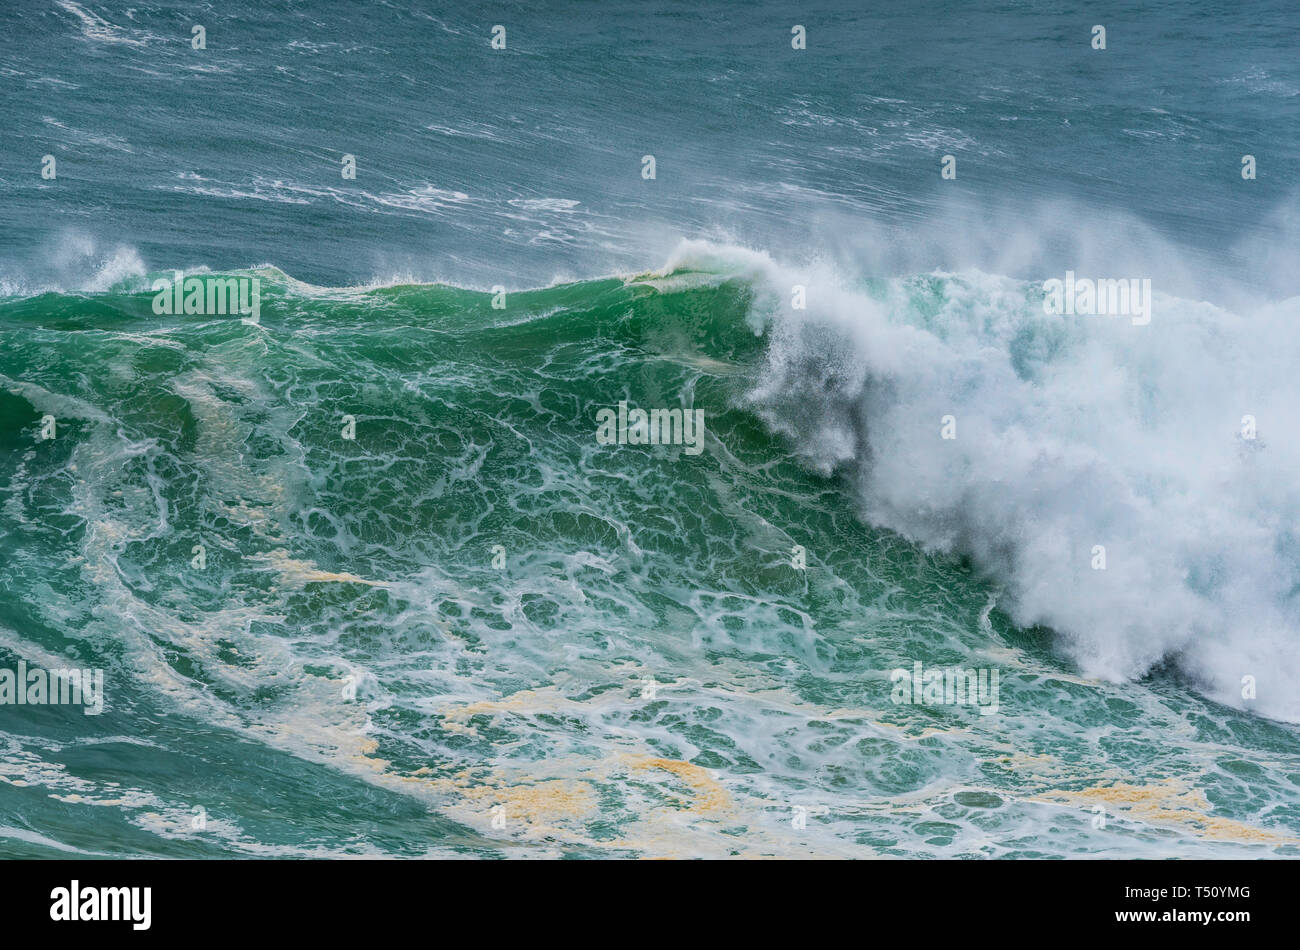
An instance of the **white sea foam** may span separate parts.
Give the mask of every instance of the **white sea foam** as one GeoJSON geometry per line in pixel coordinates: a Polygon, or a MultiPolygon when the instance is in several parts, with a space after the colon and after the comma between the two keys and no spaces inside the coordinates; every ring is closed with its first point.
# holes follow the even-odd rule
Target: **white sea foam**
{"type": "Polygon", "coordinates": [[[1147,327],[1101,316],[1066,317],[1043,314],[1041,285],[973,271],[885,281],[871,294],[828,267],[788,270],[763,253],[687,241],[669,266],[745,273],[756,285],[755,328],[770,337],[767,362],[748,402],[818,470],[846,472],[857,487],[864,517],[933,549],[967,553],[1004,585],[1015,622],[1050,626],[1086,675],[1115,680],[1138,678],[1168,660],[1218,701],[1300,722],[1300,607],[1295,596],[1300,577],[1300,493],[1293,474],[1300,469],[1300,380],[1294,371],[1300,356],[1300,296],[1236,313],[1205,303],[1155,293],[1155,317],[1147,327]],[[791,310],[791,286],[807,286],[807,310],[791,310]],[[941,438],[942,419],[955,417],[956,439],[941,438]],[[1256,679],[1257,699],[1243,698],[1243,676],[1256,679]],[[1259,426],[1256,439],[1242,436],[1246,415],[1259,426]],[[1097,545],[1105,547],[1106,569],[1093,568],[1097,545]]]}
{"type": "Polygon", "coordinates": [[[138,46],[147,45],[146,38],[152,38],[139,31],[129,31],[108,22],[70,0],[56,0],[56,5],[77,17],[80,22],[82,36],[94,42],[115,43],[138,46]]]}

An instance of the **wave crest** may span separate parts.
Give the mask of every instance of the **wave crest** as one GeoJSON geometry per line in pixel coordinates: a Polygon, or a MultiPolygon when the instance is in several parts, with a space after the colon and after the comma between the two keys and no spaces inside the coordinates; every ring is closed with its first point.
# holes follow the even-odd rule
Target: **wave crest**
{"type": "Polygon", "coordinates": [[[1112,680],[1137,679],[1168,660],[1214,699],[1280,719],[1300,721],[1297,591],[1300,587],[1300,495],[1294,487],[1300,452],[1290,434],[1300,430],[1300,384],[1295,375],[1300,297],[1264,306],[1246,315],[1156,292],[1151,325],[1135,327],[1126,317],[1046,315],[1040,285],[974,271],[878,281],[849,281],[827,268],[785,269],[761,253],[686,243],[672,266],[741,271],[756,281],[754,324],[770,338],[758,382],[745,398],[749,406],[821,472],[843,471],[855,485],[864,518],[934,550],[967,553],[1005,588],[1007,610],[1020,626],[1051,626],[1061,645],[1088,675],[1112,680]],[[791,308],[794,287],[806,287],[807,310],[791,308]]]}

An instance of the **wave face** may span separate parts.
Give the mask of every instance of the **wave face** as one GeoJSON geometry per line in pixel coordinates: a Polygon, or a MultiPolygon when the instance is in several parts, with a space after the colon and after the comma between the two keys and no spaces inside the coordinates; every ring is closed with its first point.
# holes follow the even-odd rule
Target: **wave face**
{"type": "Polygon", "coordinates": [[[1046,316],[1040,285],[974,271],[855,281],[827,267],[791,271],[752,251],[688,242],[663,271],[498,296],[439,284],[327,290],[259,269],[261,320],[155,316],[145,274],[90,293],[52,293],[0,300],[0,663],[102,667],[108,696],[103,715],[33,706],[7,731],[0,813],[27,816],[5,839],[13,853],[274,854],[506,854],[1042,856],[1295,855],[1300,834],[1297,680],[1294,452],[1293,299],[1245,314],[1155,293],[1152,322],[1046,316]],[[920,663],[998,671],[1000,711],[896,701],[892,670],[920,663]],[[704,412],[703,452],[676,445],[601,444],[596,413],[620,404],[704,412]],[[1255,677],[1257,698],[1242,700],[1242,676],[1255,677]],[[46,415],[57,421],[55,438],[38,439],[46,415]]]}

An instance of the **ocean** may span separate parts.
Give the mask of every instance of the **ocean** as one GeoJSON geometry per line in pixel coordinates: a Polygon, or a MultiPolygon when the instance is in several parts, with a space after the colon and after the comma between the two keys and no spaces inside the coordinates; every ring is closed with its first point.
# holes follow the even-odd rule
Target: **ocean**
{"type": "Polygon", "coordinates": [[[1254,858],[1300,856],[1300,228],[1300,67],[1295,4],[1014,2],[756,3],[93,2],[10,0],[0,13],[0,720],[0,854],[9,857],[453,857],[1254,858]]]}

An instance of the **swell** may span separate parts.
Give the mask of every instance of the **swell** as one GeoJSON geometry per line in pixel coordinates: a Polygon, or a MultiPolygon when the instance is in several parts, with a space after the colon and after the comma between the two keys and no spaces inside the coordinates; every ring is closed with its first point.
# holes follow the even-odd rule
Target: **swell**
{"type": "MultiPolygon", "coordinates": [[[[7,441],[14,447],[47,411],[102,426],[77,400],[110,417],[138,444],[153,439],[189,444],[229,423],[196,418],[202,398],[271,402],[282,418],[276,464],[308,469],[336,422],[310,410],[366,403],[362,418],[396,430],[385,447],[430,451],[426,439],[400,433],[407,413],[402,388],[451,386],[434,400],[471,408],[487,392],[484,421],[437,441],[468,475],[434,483],[439,492],[454,484],[467,511],[513,504],[482,484],[489,414],[542,410],[553,448],[521,435],[517,449],[562,483],[590,464],[595,411],[630,396],[664,405],[701,405],[716,421],[714,448],[762,465],[793,452],[809,469],[846,490],[863,519],[934,551],[970,556],[1001,591],[1000,607],[1022,628],[1044,625],[1086,675],[1117,681],[1140,679],[1167,662],[1215,700],[1282,720],[1300,720],[1296,537],[1300,501],[1290,476],[1300,459],[1285,434],[1298,430],[1294,298],[1245,314],[1157,294],[1149,327],[1103,317],[1067,318],[1046,315],[1038,285],[976,271],[871,281],[825,268],[786,269],[760,252],[687,242],[663,271],[510,293],[499,310],[491,293],[443,285],[404,284],[336,289],[310,287],[270,267],[239,273],[265,282],[261,328],[200,316],[159,319],[150,309],[149,276],[136,274],[98,293],[49,293],[0,301],[7,441]],[[298,361],[310,379],[269,394],[198,367],[206,351],[250,362],[241,372],[276,375],[268,360],[298,361]],[[575,385],[552,406],[544,372],[536,386],[525,371],[532,360],[570,372],[575,385]],[[151,353],[154,395],[140,394],[128,343],[135,340],[151,353]],[[85,378],[75,367],[96,366],[110,337],[117,373],[85,378]],[[45,359],[52,343],[65,352],[61,369],[45,359]],[[744,418],[759,418],[776,441],[758,433],[744,418]],[[804,288],[805,308],[791,306],[796,287],[804,288]]],[[[421,544],[390,508],[425,472],[382,480],[385,508],[375,512],[391,570],[421,544]]],[[[337,567],[362,542],[321,515],[314,540],[320,562],[337,567]]],[[[239,456],[259,427],[251,422],[209,448],[239,456]]],[[[422,484],[415,511],[448,527],[437,492],[422,484]]],[[[507,464],[500,470],[516,491],[533,479],[507,464]]],[[[209,458],[233,483],[241,477],[232,458],[209,458]]],[[[833,547],[834,537],[812,537],[813,549],[833,547]]],[[[682,483],[682,495],[708,488],[682,483]]]]}

